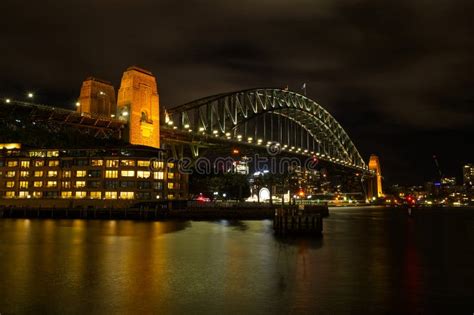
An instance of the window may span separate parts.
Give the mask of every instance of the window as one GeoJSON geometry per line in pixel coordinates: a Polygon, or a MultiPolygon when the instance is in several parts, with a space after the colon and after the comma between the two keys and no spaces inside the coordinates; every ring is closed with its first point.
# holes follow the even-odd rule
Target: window
{"type": "Polygon", "coordinates": [[[105,192],[105,199],[117,199],[117,192],[113,191],[109,191],[105,192]]]}
{"type": "Polygon", "coordinates": [[[100,170],[91,170],[88,172],[89,176],[89,177],[96,178],[97,178],[101,177],[102,173],[102,171],[100,170]]]}
{"type": "Polygon", "coordinates": [[[103,160],[99,159],[101,160],[97,159],[93,159],[92,161],[91,159],[91,165],[94,166],[103,166],[103,160]]]}
{"type": "Polygon", "coordinates": [[[35,160],[34,162],[34,166],[37,167],[43,167],[44,165],[44,160],[35,160]]]}
{"type": "Polygon", "coordinates": [[[76,172],[76,177],[85,177],[87,175],[87,171],[83,170],[79,170],[77,171],[76,172]]]}
{"type": "Polygon", "coordinates": [[[59,193],[56,191],[45,191],[47,192],[43,192],[45,193],[43,194],[45,198],[54,198],[58,197],[59,193]]]}
{"type": "Polygon", "coordinates": [[[150,189],[151,187],[151,182],[149,181],[141,181],[136,184],[138,184],[138,188],[141,189],[150,189]]]}
{"type": "Polygon", "coordinates": [[[8,167],[16,167],[18,165],[18,161],[8,161],[7,164],[8,167]]]}
{"type": "Polygon", "coordinates": [[[115,168],[119,166],[119,160],[106,160],[106,167],[111,168],[115,168]]]}
{"type": "Polygon", "coordinates": [[[45,157],[45,152],[41,151],[30,151],[29,154],[30,157],[45,157]]]}
{"type": "Polygon", "coordinates": [[[56,151],[47,151],[47,157],[58,157],[59,155],[59,151],[55,150],[56,151]]]}
{"type": "Polygon", "coordinates": [[[100,186],[100,181],[88,181],[87,183],[87,187],[94,188],[99,188],[100,186]]]}
{"type": "Polygon", "coordinates": [[[76,161],[76,165],[81,166],[87,166],[89,163],[88,159],[77,159],[76,161]]]}
{"type": "Polygon", "coordinates": [[[121,172],[121,176],[124,177],[134,177],[135,175],[135,171],[131,170],[122,170],[121,172]]]}
{"type": "Polygon", "coordinates": [[[168,162],[167,166],[168,164],[168,168],[174,168],[175,166],[176,165],[172,162],[168,162]]]}
{"type": "Polygon", "coordinates": [[[90,198],[93,199],[101,199],[102,195],[102,193],[100,192],[94,191],[90,193],[90,198]]]}
{"type": "Polygon", "coordinates": [[[150,171],[137,171],[137,178],[149,178],[150,176],[150,171]]]}
{"type": "Polygon", "coordinates": [[[142,167],[149,167],[150,165],[150,161],[146,160],[141,160],[137,161],[137,166],[142,167]]]}
{"type": "Polygon", "coordinates": [[[10,178],[15,177],[16,173],[15,171],[7,171],[5,175],[5,177],[10,178]]]}
{"type": "Polygon", "coordinates": [[[114,189],[118,188],[119,184],[119,182],[117,181],[105,181],[105,188],[110,189],[114,189]]]}
{"type": "Polygon", "coordinates": [[[71,171],[63,171],[63,176],[61,177],[66,178],[70,178],[71,176],[71,171]]]}
{"type": "Polygon", "coordinates": [[[57,177],[58,173],[57,171],[48,171],[47,176],[48,177],[57,177]]]}
{"type": "Polygon", "coordinates": [[[86,182],[84,181],[76,181],[75,183],[75,187],[77,188],[81,188],[86,186],[86,182]]]}
{"type": "Polygon", "coordinates": [[[173,200],[174,199],[174,195],[172,194],[168,194],[168,197],[166,197],[170,200],[173,200]]]}
{"type": "Polygon", "coordinates": [[[162,190],[163,188],[163,183],[161,182],[154,182],[153,184],[153,188],[156,190],[162,190]]]}
{"type": "Polygon", "coordinates": [[[151,194],[148,192],[140,192],[138,193],[137,194],[137,199],[149,199],[151,198],[151,194]]]}
{"type": "Polygon", "coordinates": [[[19,191],[19,198],[28,198],[29,196],[28,191],[19,191]]]}
{"type": "Polygon", "coordinates": [[[173,189],[174,187],[174,183],[170,182],[171,183],[168,183],[167,187],[168,185],[168,189],[173,189]]]}
{"type": "Polygon", "coordinates": [[[118,171],[116,170],[106,170],[105,177],[106,178],[118,178],[118,171]]]}
{"type": "Polygon", "coordinates": [[[34,177],[42,177],[43,175],[43,171],[35,171],[34,173],[34,177]]]}
{"type": "Polygon", "coordinates": [[[87,196],[87,192],[83,191],[76,191],[75,196],[77,198],[85,198],[87,196]]]}
{"type": "Polygon", "coordinates": [[[173,179],[174,177],[174,173],[168,173],[167,177],[169,178],[167,179],[173,179]]]}
{"type": "Polygon", "coordinates": [[[50,160],[48,164],[49,167],[55,167],[59,166],[59,160],[50,160]]]}
{"type": "Polygon", "coordinates": [[[120,187],[125,188],[129,188],[134,187],[134,182],[132,181],[121,181],[120,183],[120,187]]]}
{"type": "Polygon", "coordinates": [[[163,169],[164,165],[164,162],[162,161],[153,161],[153,168],[156,169],[163,169]]]}
{"type": "Polygon", "coordinates": [[[28,187],[28,183],[29,185],[28,181],[20,181],[20,188],[21,188],[27,189],[28,187]]]}
{"type": "Polygon", "coordinates": [[[42,196],[42,192],[40,192],[36,191],[32,193],[33,198],[41,198],[42,196]]]}
{"type": "Polygon", "coordinates": [[[33,186],[37,188],[39,188],[43,186],[43,182],[41,181],[34,181],[33,186]]]}
{"type": "Polygon", "coordinates": [[[123,166],[135,166],[135,161],[133,160],[121,160],[120,165],[123,166]]]}
{"type": "Polygon", "coordinates": [[[72,196],[72,192],[70,191],[62,191],[61,193],[61,197],[64,198],[71,198],[72,196]]]}
{"type": "Polygon", "coordinates": [[[61,184],[62,188],[70,189],[71,187],[71,182],[69,181],[63,181],[61,184]]]}
{"type": "Polygon", "coordinates": [[[154,179],[163,179],[164,177],[164,173],[162,172],[154,172],[154,179]]]}
{"type": "Polygon", "coordinates": [[[20,173],[20,177],[29,177],[29,171],[21,171],[20,173]]]}
{"type": "Polygon", "coordinates": [[[20,164],[21,167],[24,168],[29,168],[30,166],[30,161],[21,161],[20,164]]]}
{"type": "Polygon", "coordinates": [[[5,197],[8,198],[14,198],[15,196],[15,192],[13,191],[6,191],[5,197]]]}
{"type": "Polygon", "coordinates": [[[56,188],[57,186],[57,181],[47,181],[47,187],[50,188],[56,188]]]}
{"type": "Polygon", "coordinates": [[[15,186],[15,182],[13,181],[7,181],[6,183],[6,187],[9,188],[13,188],[15,186]]]}
{"type": "Polygon", "coordinates": [[[122,192],[124,191],[120,192],[120,199],[134,199],[134,192],[122,192]]]}

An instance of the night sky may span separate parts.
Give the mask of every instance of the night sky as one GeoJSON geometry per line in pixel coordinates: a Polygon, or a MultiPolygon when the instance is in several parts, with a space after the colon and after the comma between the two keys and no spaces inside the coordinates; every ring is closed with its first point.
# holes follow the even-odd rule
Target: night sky
{"type": "Polygon", "coordinates": [[[444,175],[461,177],[462,163],[474,162],[472,155],[474,110],[474,0],[359,0],[271,0],[167,1],[151,0],[35,1],[1,0],[0,5],[0,97],[23,98],[26,91],[35,91],[37,102],[73,109],[83,79],[91,75],[113,82],[117,90],[123,71],[130,65],[137,65],[152,71],[157,76],[161,104],[170,107],[216,93],[255,87],[289,87],[297,92],[305,81],[308,96],[330,111],[346,130],[366,161],[371,153],[379,155],[386,183],[419,184],[436,176],[432,155],[437,154],[444,175]]]}

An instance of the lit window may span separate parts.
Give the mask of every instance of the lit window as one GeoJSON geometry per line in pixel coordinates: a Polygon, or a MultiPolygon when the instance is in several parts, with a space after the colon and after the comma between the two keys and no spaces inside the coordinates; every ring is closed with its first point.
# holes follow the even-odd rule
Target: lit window
{"type": "Polygon", "coordinates": [[[91,165],[94,166],[103,166],[103,160],[94,159],[91,161],[91,165]]]}
{"type": "Polygon", "coordinates": [[[174,177],[174,173],[168,173],[167,177],[169,178],[167,179],[173,179],[174,177]]]}
{"type": "Polygon", "coordinates": [[[8,161],[7,164],[8,167],[16,167],[18,165],[18,161],[8,161]]]}
{"type": "Polygon", "coordinates": [[[8,198],[14,198],[15,196],[15,192],[13,191],[6,191],[5,197],[8,198]]]}
{"type": "Polygon", "coordinates": [[[71,198],[72,196],[72,192],[70,191],[62,191],[61,193],[61,197],[64,198],[71,198]]]}
{"type": "Polygon", "coordinates": [[[29,196],[29,195],[28,191],[19,191],[19,198],[28,198],[29,196]]]}
{"type": "Polygon", "coordinates": [[[162,172],[154,172],[154,179],[163,179],[164,177],[164,173],[162,172]]]}
{"type": "Polygon", "coordinates": [[[44,165],[44,160],[35,160],[34,162],[34,166],[37,167],[43,167],[44,165]]]}
{"type": "Polygon", "coordinates": [[[106,178],[118,178],[118,171],[116,170],[106,170],[105,175],[106,178]]]}
{"type": "Polygon", "coordinates": [[[168,198],[169,200],[173,200],[174,199],[174,195],[172,194],[168,194],[168,198]]]}
{"type": "Polygon", "coordinates": [[[10,178],[15,177],[16,173],[15,171],[7,171],[5,175],[5,177],[10,178]]]}
{"type": "Polygon", "coordinates": [[[156,169],[163,169],[164,165],[164,162],[162,161],[153,161],[153,168],[156,169]]]}
{"type": "Polygon", "coordinates": [[[137,178],[149,178],[150,176],[150,171],[137,171],[137,178]]]}
{"type": "Polygon", "coordinates": [[[21,171],[20,173],[20,177],[29,177],[29,171],[21,171]]]}
{"type": "Polygon", "coordinates": [[[76,177],[85,177],[87,173],[87,171],[83,170],[79,170],[77,171],[76,172],[76,177]]]}
{"type": "Polygon", "coordinates": [[[47,157],[58,157],[59,155],[59,151],[47,151],[47,157]]]}
{"type": "Polygon", "coordinates": [[[110,167],[109,168],[113,167],[115,168],[119,166],[119,160],[106,160],[106,167],[110,167]]]}
{"type": "Polygon", "coordinates": [[[29,168],[30,166],[30,161],[21,161],[20,164],[21,167],[24,168],[29,168]]]}
{"type": "Polygon", "coordinates": [[[71,171],[63,171],[63,176],[61,177],[66,178],[70,178],[71,176],[71,171]]]}
{"type": "Polygon", "coordinates": [[[28,181],[20,181],[20,188],[24,188],[27,189],[28,187],[28,181]]]}
{"type": "Polygon", "coordinates": [[[48,171],[47,176],[48,177],[57,177],[58,173],[57,171],[48,171]]]}
{"type": "Polygon", "coordinates": [[[120,199],[134,199],[134,192],[120,192],[120,199]]]}
{"type": "Polygon", "coordinates": [[[85,198],[87,196],[87,192],[83,191],[76,191],[75,196],[77,198],[85,198]]]}
{"type": "Polygon", "coordinates": [[[77,188],[81,188],[86,186],[86,182],[84,181],[76,181],[75,183],[75,187],[77,188]]]}
{"type": "Polygon", "coordinates": [[[45,152],[41,151],[30,151],[29,154],[30,157],[45,157],[45,152]]]}
{"type": "Polygon", "coordinates": [[[15,186],[15,182],[13,181],[7,181],[6,183],[6,187],[9,188],[13,188],[15,186]]]}
{"type": "Polygon", "coordinates": [[[133,160],[121,160],[120,165],[123,166],[135,166],[135,161],[133,160]]]}
{"type": "Polygon", "coordinates": [[[49,188],[53,188],[57,187],[57,181],[47,181],[47,187],[49,188]]]}
{"type": "Polygon", "coordinates": [[[49,160],[48,166],[50,167],[54,167],[59,166],[59,160],[51,160],[50,162],[49,160]]]}
{"type": "Polygon", "coordinates": [[[32,193],[34,199],[35,198],[41,198],[42,196],[42,192],[41,192],[36,191],[32,193]]]}
{"type": "Polygon", "coordinates": [[[173,189],[174,187],[174,183],[170,182],[171,183],[168,183],[167,187],[168,185],[168,189],[173,189]]]}
{"type": "Polygon", "coordinates": [[[38,188],[43,186],[43,182],[41,181],[34,181],[33,186],[38,188]]]}
{"type": "Polygon", "coordinates": [[[62,188],[71,188],[71,182],[69,181],[63,181],[61,184],[62,188]]]}
{"type": "Polygon", "coordinates": [[[121,172],[121,176],[124,177],[134,177],[135,175],[135,171],[131,170],[122,170],[121,172]]]}
{"type": "Polygon", "coordinates": [[[102,193],[97,191],[94,191],[90,193],[90,198],[93,199],[101,199],[102,193]]]}
{"type": "Polygon", "coordinates": [[[117,192],[113,191],[109,191],[105,192],[105,199],[117,199],[117,192]]]}
{"type": "Polygon", "coordinates": [[[43,175],[43,171],[35,171],[34,173],[34,177],[42,177],[43,175]]]}
{"type": "Polygon", "coordinates": [[[175,164],[172,162],[170,162],[166,165],[168,165],[168,168],[174,168],[175,164]]]}
{"type": "Polygon", "coordinates": [[[149,167],[150,165],[150,161],[146,160],[141,160],[137,161],[137,166],[142,167],[149,167]]]}

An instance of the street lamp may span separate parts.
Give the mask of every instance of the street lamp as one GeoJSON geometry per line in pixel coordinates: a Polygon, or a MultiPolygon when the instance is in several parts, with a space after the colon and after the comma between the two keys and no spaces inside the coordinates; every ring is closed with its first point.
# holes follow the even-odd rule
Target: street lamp
{"type": "Polygon", "coordinates": [[[32,99],[34,96],[35,95],[31,92],[28,92],[27,95],[28,98],[32,99]]]}

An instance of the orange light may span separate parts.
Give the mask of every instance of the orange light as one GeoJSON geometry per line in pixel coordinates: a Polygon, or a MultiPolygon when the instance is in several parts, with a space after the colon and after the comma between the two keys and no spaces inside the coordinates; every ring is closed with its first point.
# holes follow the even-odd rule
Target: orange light
{"type": "Polygon", "coordinates": [[[298,193],[298,194],[300,197],[304,197],[305,194],[303,190],[300,190],[298,193]]]}
{"type": "Polygon", "coordinates": [[[234,154],[238,154],[241,152],[237,149],[233,149],[232,153],[234,154]]]}

